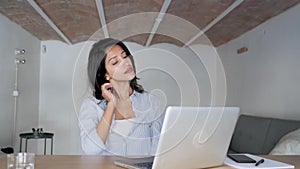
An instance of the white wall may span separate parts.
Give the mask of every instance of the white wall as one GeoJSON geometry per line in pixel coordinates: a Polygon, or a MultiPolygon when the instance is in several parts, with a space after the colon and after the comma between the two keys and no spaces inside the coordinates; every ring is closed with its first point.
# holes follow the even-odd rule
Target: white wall
{"type": "MultiPolygon", "coordinates": [[[[41,60],[40,105],[39,125],[46,130],[54,133],[54,154],[75,154],[80,152],[80,139],[78,131],[76,114],[73,107],[72,98],[72,76],[75,62],[80,49],[81,44],[69,46],[67,44],[57,41],[48,41],[42,42],[42,46],[46,48],[46,52],[41,54],[41,60]]],[[[39,150],[43,150],[43,144],[39,144],[39,150]]]]}
{"type": "Polygon", "coordinates": [[[271,117],[300,120],[299,102],[300,100],[300,91],[299,87],[300,81],[300,70],[299,66],[300,60],[299,54],[300,44],[300,24],[299,20],[300,12],[300,5],[298,5],[271,19],[259,26],[236,39],[218,48],[220,54],[224,64],[228,85],[228,105],[240,105],[243,113],[248,114],[271,117]],[[248,52],[241,54],[237,54],[236,50],[244,46],[248,48],[248,52]]]}
{"type": "MultiPolygon", "coordinates": [[[[31,127],[38,127],[38,112],[39,90],[40,41],[16,24],[12,22],[7,18],[0,14],[0,55],[1,59],[0,64],[0,75],[1,79],[0,92],[0,147],[12,146],[15,145],[15,151],[19,151],[19,139],[18,134],[21,132],[31,131],[31,127]],[[13,127],[14,121],[13,115],[14,109],[14,97],[11,95],[14,89],[15,73],[15,58],[26,59],[26,64],[18,66],[18,88],[20,94],[18,98],[17,109],[16,126],[15,139],[12,135],[14,126],[13,127]],[[16,56],[14,52],[16,48],[22,49],[26,49],[26,53],[23,55],[16,56]],[[16,143],[12,143],[14,139],[16,143]]],[[[36,146],[30,142],[28,144],[28,150],[36,151],[36,146]]]]}
{"type": "MultiPolygon", "coordinates": [[[[75,45],[69,45],[56,41],[44,41],[41,45],[46,47],[47,52],[41,54],[40,113],[40,117],[39,121],[41,126],[50,131],[55,133],[54,146],[54,154],[78,154],[82,153],[77,119],[77,114],[82,100],[86,95],[89,90],[86,68],[88,53],[93,42],[80,43],[75,45]]],[[[174,45],[162,44],[153,46],[149,48],[145,48],[139,45],[132,43],[127,44],[135,59],[137,71],[141,83],[147,91],[152,92],[162,98],[165,105],[209,105],[211,101],[211,83],[206,69],[199,58],[196,53],[201,52],[202,57],[209,61],[212,57],[212,54],[216,55],[213,48],[202,46],[194,46],[193,50],[186,48],[180,48],[174,45]]],[[[206,67],[211,67],[210,71],[214,71],[210,74],[215,74],[214,58],[206,67]]],[[[38,148],[42,150],[42,145],[38,148]]]]}

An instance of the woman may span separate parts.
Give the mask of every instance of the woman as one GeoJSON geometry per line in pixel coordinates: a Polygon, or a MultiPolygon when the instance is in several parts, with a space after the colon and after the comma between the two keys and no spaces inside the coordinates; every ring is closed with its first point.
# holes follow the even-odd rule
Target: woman
{"type": "Polygon", "coordinates": [[[83,151],[87,154],[117,155],[126,156],[154,155],[156,150],[157,145],[162,124],[162,113],[158,100],[152,95],[144,91],[143,87],[137,83],[137,78],[135,72],[134,60],[124,43],[115,39],[107,38],[94,44],[89,54],[88,69],[88,76],[94,90],[94,96],[84,100],[82,104],[79,116],[79,124],[81,132],[81,138],[83,151]]]}

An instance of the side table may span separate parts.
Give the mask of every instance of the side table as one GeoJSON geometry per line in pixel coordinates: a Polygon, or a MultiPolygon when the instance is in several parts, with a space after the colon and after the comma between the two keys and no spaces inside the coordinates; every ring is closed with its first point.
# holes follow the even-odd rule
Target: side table
{"type": "Polygon", "coordinates": [[[25,139],[25,152],[27,152],[27,143],[28,139],[44,139],[44,155],[46,155],[46,139],[51,139],[51,156],[53,153],[53,138],[54,134],[52,133],[36,133],[30,132],[32,133],[22,133],[18,136],[20,136],[20,153],[22,150],[22,139],[25,139]]]}

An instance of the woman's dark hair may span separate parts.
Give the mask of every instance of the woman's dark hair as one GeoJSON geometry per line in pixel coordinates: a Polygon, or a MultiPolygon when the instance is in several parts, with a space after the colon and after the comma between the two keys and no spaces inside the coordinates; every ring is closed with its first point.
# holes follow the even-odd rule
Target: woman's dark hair
{"type": "MultiPolygon", "coordinates": [[[[102,93],[101,86],[105,83],[106,83],[110,82],[106,80],[105,75],[107,73],[105,65],[106,51],[109,47],[116,45],[120,46],[125,52],[127,56],[129,56],[130,59],[133,65],[134,71],[135,73],[136,71],[134,61],[132,56],[130,52],[123,42],[115,39],[110,38],[106,38],[106,39],[101,40],[93,44],[91,51],[90,49],[88,64],[88,76],[91,83],[94,89],[93,93],[96,98],[100,100],[104,99],[102,95],[102,93]]],[[[138,78],[136,76],[130,81],[130,85],[132,89],[140,93],[144,92],[144,91],[143,87],[139,84],[137,82],[138,78]]]]}

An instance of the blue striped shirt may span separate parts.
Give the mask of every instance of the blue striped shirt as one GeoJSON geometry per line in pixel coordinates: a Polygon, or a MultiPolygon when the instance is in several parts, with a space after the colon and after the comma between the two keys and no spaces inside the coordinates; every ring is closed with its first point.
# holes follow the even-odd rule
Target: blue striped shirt
{"type": "Polygon", "coordinates": [[[130,98],[134,112],[136,117],[122,122],[120,123],[129,131],[118,131],[116,124],[119,123],[113,118],[105,145],[97,133],[96,128],[106,108],[107,103],[106,100],[98,100],[94,97],[86,98],[82,103],[78,119],[79,121],[82,149],[87,154],[115,155],[126,156],[146,156],[155,154],[163,120],[163,112],[158,99],[153,95],[146,92],[140,93],[134,91],[130,98]]]}

